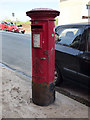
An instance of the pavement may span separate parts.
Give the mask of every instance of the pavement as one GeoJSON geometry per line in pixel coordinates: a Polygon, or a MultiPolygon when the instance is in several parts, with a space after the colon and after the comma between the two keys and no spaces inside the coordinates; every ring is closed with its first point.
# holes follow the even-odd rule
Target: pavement
{"type": "Polygon", "coordinates": [[[45,107],[35,105],[32,101],[32,84],[31,79],[30,79],[23,75],[4,66],[1,66],[0,64],[0,82],[1,86],[0,91],[0,98],[3,98],[1,99],[0,100],[0,111],[3,111],[1,112],[0,113],[0,118],[88,118],[88,107],[83,104],[80,103],[64,95],[57,92],[56,93],[56,99],[54,103],[48,106],[43,106],[45,107]]]}

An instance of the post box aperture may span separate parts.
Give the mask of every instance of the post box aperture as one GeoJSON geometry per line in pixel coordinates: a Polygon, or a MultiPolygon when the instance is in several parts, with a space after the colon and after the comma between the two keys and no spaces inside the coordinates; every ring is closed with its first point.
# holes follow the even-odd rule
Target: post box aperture
{"type": "Polygon", "coordinates": [[[31,29],[34,30],[39,29],[40,30],[41,29],[42,31],[43,27],[42,25],[31,25],[31,29]]]}

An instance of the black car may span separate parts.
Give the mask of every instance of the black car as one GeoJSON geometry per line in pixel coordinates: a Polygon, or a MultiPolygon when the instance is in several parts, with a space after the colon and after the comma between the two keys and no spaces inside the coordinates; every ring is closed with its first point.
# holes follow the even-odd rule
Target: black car
{"type": "Polygon", "coordinates": [[[90,25],[89,23],[85,23],[83,24],[79,24],[65,25],[57,26],[55,29],[56,40],[55,47],[55,69],[56,85],[58,85],[62,83],[65,79],[74,81],[85,86],[86,87],[88,87],[90,79],[90,25]]]}

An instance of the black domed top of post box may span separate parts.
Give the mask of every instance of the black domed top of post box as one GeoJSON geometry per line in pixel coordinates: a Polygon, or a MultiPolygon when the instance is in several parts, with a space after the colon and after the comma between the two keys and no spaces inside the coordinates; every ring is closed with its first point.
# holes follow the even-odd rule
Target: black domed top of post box
{"type": "Polygon", "coordinates": [[[27,16],[29,16],[29,17],[38,19],[41,18],[46,18],[50,17],[51,18],[56,18],[54,17],[59,16],[60,12],[56,10],[45,8],[35,8],[37,9],[33,9],[31,10],[26,12],[27,16]]]}

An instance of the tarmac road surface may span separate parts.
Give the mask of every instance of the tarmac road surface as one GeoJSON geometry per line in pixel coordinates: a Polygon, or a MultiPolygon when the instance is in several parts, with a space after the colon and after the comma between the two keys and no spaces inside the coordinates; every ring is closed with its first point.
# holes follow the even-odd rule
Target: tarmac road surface
{"type": "Polygon", "coordinates": [[[15,69],[26,74],[26,75],[30,76],[32,75],[31,71],[32,73],[32,62],[31,58],[32,60],[31,55],[31,39],[30,35],[22,34],[18,33],[14,33],[2,31],[0,31],[0,43],[2,42],[2,46],[0,45],[0,49],[2,49],[2,59],[0,56],[0,62],[1,62],[9,66],[10,67],[15,69]]]}

